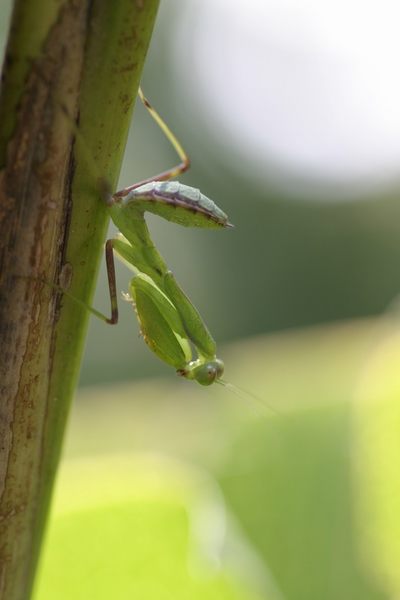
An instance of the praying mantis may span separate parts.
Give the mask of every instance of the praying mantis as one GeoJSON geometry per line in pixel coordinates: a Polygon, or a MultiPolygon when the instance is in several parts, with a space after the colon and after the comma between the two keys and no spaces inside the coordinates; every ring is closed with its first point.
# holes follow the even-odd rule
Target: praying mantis
{"type": "Polygon", "coordinates": [[[139,96],[148,111],[164,133],[176,151],[180,160],[179,164],[150,178],[145,179],[112,194],[103,193],[110,217],[119,230],[118,237],[106,240],[105,255],[111,304],[111,316],[107,317],[92,307],[85,305],[89,311],[109,324],[115,324],[119,321],[114,259],[114,252],[135,274],[129,283],[129,294],[125,296],[134,306],[143,338],[147,345],[161,360],[175,369],[178,375],[205,386],[221,381],[225,365],[216,355],[216,343],[197,310],[181,288],[152,241],[144,216],[146,211],[183,226],[217,229],[231,227],[226,214],[210,199],[196,189],[171,180],[186,171],[190,165],[188,156],[175,136],[149,102],[139,87],[139,96]]]}

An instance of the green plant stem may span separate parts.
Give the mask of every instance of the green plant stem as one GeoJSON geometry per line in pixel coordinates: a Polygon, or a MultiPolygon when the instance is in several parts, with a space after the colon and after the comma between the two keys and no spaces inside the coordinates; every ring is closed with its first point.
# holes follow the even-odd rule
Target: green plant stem
{"type": "Polygon", "coordinates": [[[93,177],[78,144],[73,148],[71,126],[60,108],[60,100],[71,115],[79,117],[79,126],[88,148],[105,179],[115,188],[133,106],[158,6],[158,0],[79,0],[16,0],[4,64],[0,106],[0,442],[0,600],[27,600],[30,596],[71,398],[77,381],[87,323],[87,312],[42,282],[51,281],[68,288],[70,293],[90,303],[108,220],[93,177]]]}

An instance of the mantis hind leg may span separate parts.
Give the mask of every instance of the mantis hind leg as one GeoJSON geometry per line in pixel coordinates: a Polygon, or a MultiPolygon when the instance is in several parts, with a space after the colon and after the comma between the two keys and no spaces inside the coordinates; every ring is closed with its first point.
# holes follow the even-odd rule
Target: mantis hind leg
{"type": "Polygon", "coordinates": [[[117,324],[118,320],[118,307],[116,286],[115,267],[114,257],[113,250],[113,239],[106,240],[105,250],[105,254],[107,273],[109,289],[111,308],[111,317],[106,319],[107,324],[117,324]]]}
{"type": "Polygon", "coordinates": [[[139,96],[144,105],[152,117],[159,126],[177,153],[181,162],[177,165],[154,176],[142,180],[115,193],[112,197],[116,200],[127,195],[133,190],[147,183],[155,181],[167,181],[185,172],[190,166],[190,159],[176,137],[164,121],[144,95],[142,89],[139,87],[139,96]]]}
{"type": "Polygon", "coordinates": [[[113,238],[106,241],[105,250],[105,255],[108,281],[111,307],[111,316],[108,317],[90,305],[76,297],[60,286],[53,284],[48,284],[50,285],[87,310],[92,314],[101,320],[111,325],[117,324],[118,320],[118,307],[116,287],[115,266],[113,252],[113,238]]]}
{"type": "MultiPolygon", "coordinates": [[[[108,317],[71,293],[62,286],[45,280],[41,280],[44,284],[68,297],[71,300],[101,320],[112,325],[117,324],[118,320],[118,308],[116,288],[115,267],[113,253],[113,244],[114,240],[111,239],[106,241],[105,251],[106,261],[111,307],[111,316],[108,317]]],[[[19,276],[21,277],[31,279],[29,276],[19,276]]]]}

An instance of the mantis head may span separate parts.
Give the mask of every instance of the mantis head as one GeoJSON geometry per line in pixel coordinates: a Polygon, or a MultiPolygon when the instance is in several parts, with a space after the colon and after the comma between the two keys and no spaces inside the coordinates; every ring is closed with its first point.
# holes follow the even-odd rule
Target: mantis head
{"type": "Polygon", "coordinates": [[[215,358],[216,359],[205,361],[201,359],[190,362],[185,369],[178,370],[179,374],[189,379],[197,381],[200,385],[207,386],[212,384],[219,380],[222,376],[224,371],[224,364],[222,360],[215,358]]]}

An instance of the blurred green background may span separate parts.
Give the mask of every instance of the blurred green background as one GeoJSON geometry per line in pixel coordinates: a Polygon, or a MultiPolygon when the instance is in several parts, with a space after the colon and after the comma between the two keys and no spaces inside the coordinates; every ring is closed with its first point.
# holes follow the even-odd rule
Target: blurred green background
{"type": "MultiPolygon", "coordinates": [[[[399,596],[400,520],[398,370],[400,352],[396,319],[382,314],[399,293],[400,211],[398,177],[384,170],[373,179],[332,177],[293,168],[272,153],[263,156],[258,145],[243,148],[204,100],[204,81],[216,82],[211,62],[202,66],[195,45],[202,22],[196,18],[201,3],[164,1],[161,7],[143,78],[145,92],[177,135],[192,158],[192,168],[182,181],[200,188],[227,212],[236,229],[220,232],[185,230],[149,217],[154,238],[189,297],[193,298],[218,342],[226,367],[226,378],[239,388],[204,389],[179,379],[150,353],[140,338],[131,306],[122,303],[120,326],[113,328],[91,319],[80,383],[70,425],[37,592],[38,600],[72,598],[208,598],[316,600],[393,598],[399,596]],[[198,76],[199,91],[192,85],[198,76]],[[193,31],[193,47],[187,44],[193,31]]],[[[142,106],[137,106],[120,181],[121,187],[172,165],[177,158],[142,106]]],[[[231,65],[227,41],[235,16],[222,1],[215,4],[226,16],[213,60],[223,65],[220,86],[206,90],[219,105],[239,104],[230,92],[232,80],[242,92],[237,122],[256,110],[243,73],[231,65]]],[[[276,48],[272,42],[261,47],[243,19],[243,37],[237,37],[238,48],[253,40],[254,64],[247,67],[273,93],[269,56],[276,48]]],[[[102,268],[94,306],[109,311],[105,274],[102,268]]],[[[260,135],[269,138],[264,119],[270,105],[257,98],[260,135]]],[[[119,288],[126,290],[129,274],[122,266],[118,271],[119,288]]],[[[297,65],[281,62],[283,83],[297,65]]],[[[0,33],[5,39],[7,3],[3,1],[0,33]]],[[[301,54],[301,49],[282,42],[283,53],[301,54]]],[[[319,59],[328,72],[331,64],[322,48],[319,59]]],[[[343,153],[353,134],[349,123],[349,140],[343,139],[343,153]]],[[[317,88],[327,83],[315,74],[317,88]]],[[[302,110],[295,98],[291,111],[302,110]]]]}

